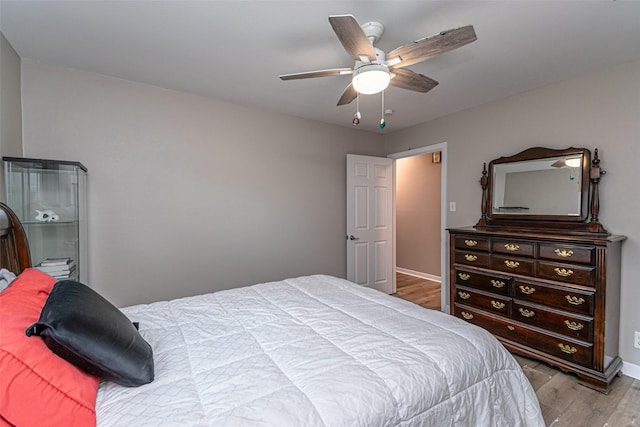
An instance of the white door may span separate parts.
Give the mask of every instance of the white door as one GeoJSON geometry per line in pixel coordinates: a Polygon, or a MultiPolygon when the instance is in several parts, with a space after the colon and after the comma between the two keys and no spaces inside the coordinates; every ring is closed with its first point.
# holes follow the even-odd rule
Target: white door
{"type": "Polygon", "coordinates": [[[376,289],[388,293],[394,293],[393,266],[393,236],[392,215],[393,159],[354,155],[347,155],[347,279],[358,284],[376,289]]]}

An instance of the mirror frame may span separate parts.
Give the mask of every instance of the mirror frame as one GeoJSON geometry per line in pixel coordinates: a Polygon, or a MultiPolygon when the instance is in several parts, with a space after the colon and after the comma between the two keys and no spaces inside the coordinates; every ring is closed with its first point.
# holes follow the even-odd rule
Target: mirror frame
{"type": "Polygon", "coordinates": [[[599,202],[598,191],[599,178],[606,173],[600,169],[597,148],[592,159],[590,149],[572,147],[565,149],[555,149],[540,147],[533,147],[511,156],[505,156],[490,161],[488,173],[485,162],[480,183],[483,189],[482,204],[482,216],[475,228],[507,228],[546,229],[563,230],[569,233],[578,232],[601,233],[608,234],[598,221],[599,202]],[[571,156],[582,155],[581,174],[582,179],[581,188],[580,215],[548,215],[497,213],[493,213],[494,173],[494,165],[558,157],[571,156]],[[587,222],[590,214],[591,220],[587,222]]]}

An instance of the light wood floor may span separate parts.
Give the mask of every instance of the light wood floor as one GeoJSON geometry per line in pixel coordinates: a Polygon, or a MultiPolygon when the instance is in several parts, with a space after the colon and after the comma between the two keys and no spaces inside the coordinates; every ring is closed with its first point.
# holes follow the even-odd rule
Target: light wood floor
{"type": "MultiPolygon", "coordinates": [[[[608,396],[578,384],[578,378],[574,375],[565,373],[543,362],[514,355],[536,392],[547,427],[576,427],[580,426],[617,427],[640,426],[640,381],[622,374],[614,380],[608,396]]],[[[396,278],[397,282],[396,296],[415,303],[427,308],[440,309],[440,283],[398,273],[396,278]]]]}
{"type": "Polygon", "coordinates": [[[432,281],[401,273],[396,273],[396,292],[394,295],[406,300],[413,302],[427,308],[440,310],[441,306],[441,299],[440,282],[432,281]]]}

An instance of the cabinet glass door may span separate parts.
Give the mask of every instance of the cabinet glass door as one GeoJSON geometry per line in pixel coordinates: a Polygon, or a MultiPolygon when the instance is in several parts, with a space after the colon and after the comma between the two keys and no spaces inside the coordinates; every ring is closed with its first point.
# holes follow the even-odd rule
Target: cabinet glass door
{"type": "Polygon", "coordinates": [[[4,157],[5,163],[5,180],[8,205],[13,209],[23,225],[28,239],[33,266],[38,268],[43,261],[42,270],[61,279],[69,278],[87,283],[87,264],[86,182],[87,170],[82,164],[75,162],[4,157]],[[65,268],[58,263],[58,267],[50,266],[48,270],[44,265],[52,259],[70,259],[65,268]]]}

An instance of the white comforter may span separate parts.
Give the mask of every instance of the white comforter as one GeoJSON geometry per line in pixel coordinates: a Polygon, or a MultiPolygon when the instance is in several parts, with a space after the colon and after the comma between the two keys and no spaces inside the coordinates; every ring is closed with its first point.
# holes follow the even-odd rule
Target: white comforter
{"type": "Polygon", "coordinates": [[[96,408],[98,426],[367,426],[544,426],[536,396],[517,363],[489,333],[454,317],[415,305],[334,277],[316,275],[123,309],[131,320],[140,322],[140,332],[153,347],[156,378],[151,384],[136,388],[125,388],[112,383],[101,383],[96,408]]]}

